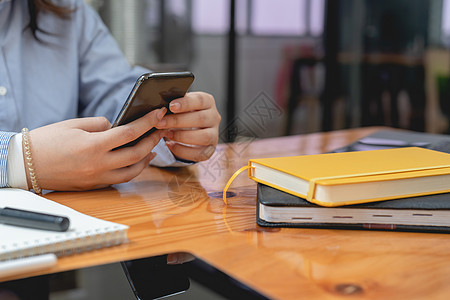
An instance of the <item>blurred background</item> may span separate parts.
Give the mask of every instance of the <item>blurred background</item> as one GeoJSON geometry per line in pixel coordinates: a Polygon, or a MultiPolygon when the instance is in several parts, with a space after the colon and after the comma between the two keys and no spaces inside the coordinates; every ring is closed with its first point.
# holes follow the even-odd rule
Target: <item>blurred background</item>
{"type": "Polygon", "coordinates": [[[214,95],[222,118],[221,136],[223,141],[276,136],[375,125],[383,125],[433,133],[450,133],[450,0],[224,0],[89,0],[90,4],[98,11],[116,39],[131,64],[139,64],[156,71],[190,70],[197,76],[192,90],[202,90],[214,95]]]}

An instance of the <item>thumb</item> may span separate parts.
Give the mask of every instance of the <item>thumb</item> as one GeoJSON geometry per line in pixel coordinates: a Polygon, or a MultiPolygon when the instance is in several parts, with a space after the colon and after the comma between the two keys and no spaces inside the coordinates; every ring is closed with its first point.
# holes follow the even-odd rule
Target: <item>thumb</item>
{"type": "Polygon", "coordinates": [[[106,130],[111,128],[111,123],[104,117],[88,117],[86,118],[81,118],[73,119],[66,121],[70,127],[80,129],[89,132],[97,132],[106,131],[106,130]]]}

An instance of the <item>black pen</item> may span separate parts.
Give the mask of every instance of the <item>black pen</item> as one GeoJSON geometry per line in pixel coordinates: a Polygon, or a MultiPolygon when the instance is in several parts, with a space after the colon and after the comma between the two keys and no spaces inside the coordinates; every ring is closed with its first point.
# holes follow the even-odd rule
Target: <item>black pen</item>
{"type": "Polygon", "coordinates": [[[66,217],[47,214],[5,207],[6,208],[0,208],[0,223],[11,225],[36,229],[48,230],[53,231],[67,231],[70,225],[70,220],[66,217]]]}

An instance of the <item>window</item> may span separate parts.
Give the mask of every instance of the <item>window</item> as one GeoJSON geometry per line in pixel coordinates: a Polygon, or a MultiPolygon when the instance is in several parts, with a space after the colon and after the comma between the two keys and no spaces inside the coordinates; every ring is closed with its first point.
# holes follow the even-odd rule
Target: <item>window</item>
{"type": "Polygon", "coordinates": [[[194,0],[192,3],[192,28],[195,33],[202,34],[225,34],[229,26],[229,0],[194,0]]]}
{"type": "Polygon", "coordinates": [[[325,6],[325,0],[313,0],[315,1],[310,1],[310,20],[309,26],[310,34],[313,36],[321,36],[323,32],[324,28],[325,6]]]}
{"type": "Polygon", "coordinates": [[[444,0],[443,4],[442,15],[442,41],[448,46],[450,46],[450,0],[444,0]]]}
{"type": "MultiPolygon", "coordinates": [[[[321,36],[323,32],[325,0],[236,0],[236,26],[238,34],[249,34],[261,36],[321,36]]],[[[230,0],[192,0],[192,21],[193,31],[198,34],[208,34],[217,35],[226,34],[229,29],[229,12],[230,0]]]]}
{"type": "Polygon", "coordinates": [[[252,2],[251,11],[250,33],[257,35],[305,35],[307,30],[306,17],[306,0],[279,0],[275,1],[271,0],[258,0],[252,2]]]}

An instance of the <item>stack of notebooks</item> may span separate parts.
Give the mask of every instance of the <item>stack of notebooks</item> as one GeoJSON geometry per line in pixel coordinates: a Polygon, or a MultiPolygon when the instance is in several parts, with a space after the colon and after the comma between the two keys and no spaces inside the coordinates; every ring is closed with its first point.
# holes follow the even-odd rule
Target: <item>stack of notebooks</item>
{"type": "MultiPolygon", "coordinates": [[[[419,147],[413,147],[408,143],[398,144],[380,143],[380,137],[367,139],[382,146],[373,151],[366,148],[371,144],[356,143],[352,146],[364,146],[366,151],[357,151],[286,157],[255,159],[249,160],[249,177],[258,182],[257,191],[257,223],[262,226],[277,227],[293,227],[394,230],[403,231],[450,232],[450,153],[429,149],[428,141],[419,147]]],[[[438,142],[445,147],[450,146],[450,137],[444,136],[444,140],[438,142]]]]}

